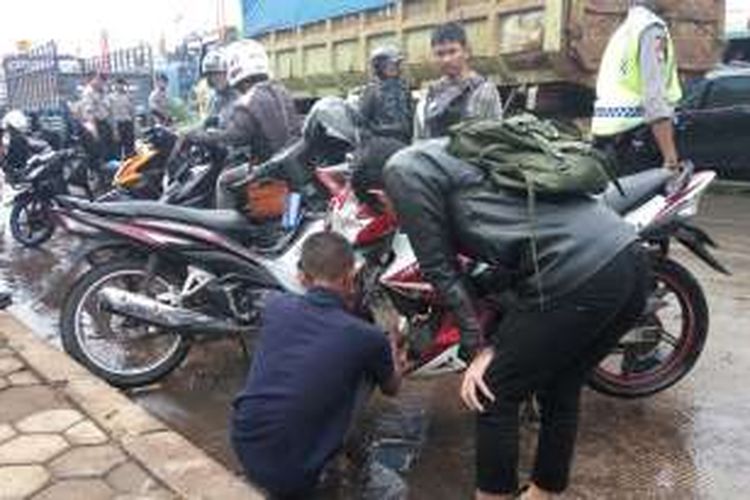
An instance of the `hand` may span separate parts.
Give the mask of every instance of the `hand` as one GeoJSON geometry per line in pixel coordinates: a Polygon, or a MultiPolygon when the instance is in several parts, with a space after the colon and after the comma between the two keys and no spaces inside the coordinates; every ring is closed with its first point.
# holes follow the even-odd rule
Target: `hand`
{"type": "Polygon", "coordinates": [[[408,358],[408,353],[402,338],[397,338],[393,336],[389,336],[391,350],[394,367],[399,376],[403,376],[410,368],[410,364],[408,358]]]}
{"type": "Polygon", "coordinates": [[[669,180],[666,186],[665,191],[668,196],[670,196],[683,190],[690,184],[695,168],[693,163],[689,161],[680,162],[672,171],[673,173],[673,178],[669,180]]]}
{"type": "Polygon", "coordinates": [[[493,348],[485,348],[475,357],[466,371],[463,380],[461,388],[461,397],[466,406],[473,411],[482,412],[486,411],[480,400],[479,393],[485,396],[489,401],[494,402],[495,398],[494,394],[490,391],[484,380],[484,376],[495,355],[493,348]]]}

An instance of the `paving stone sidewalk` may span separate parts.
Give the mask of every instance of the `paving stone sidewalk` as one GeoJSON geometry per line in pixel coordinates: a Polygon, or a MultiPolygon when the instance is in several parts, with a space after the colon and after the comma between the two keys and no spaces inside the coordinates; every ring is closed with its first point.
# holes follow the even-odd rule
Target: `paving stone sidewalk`
{"type": "Polygon", "coordinates": [[[0,499],[67,500],[133,499],[152,500],[183,498],[262,499],[259,494],[184,439],[111,388],[97,380],[58,351],[43,344],[5,313],[0,313],[0,499]]]}

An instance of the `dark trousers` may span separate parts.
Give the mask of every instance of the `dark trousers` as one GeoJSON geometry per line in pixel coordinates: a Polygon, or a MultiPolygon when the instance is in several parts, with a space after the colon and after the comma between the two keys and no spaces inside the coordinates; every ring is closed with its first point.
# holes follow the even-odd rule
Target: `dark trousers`
{"type": "Polygon", "coordinates": [[[496,355],[485,376],[485,380],[496,397],[495,403],[485,402],[487,411],[478,416],[476,430],[476,459],[477,489],[489,494],[513,494],[518,488],[519,409],[521,403],[532,394],[537,395],[541,408],[541,425],[532,480],[537,486],[552,492],[561,492],[567,487],[577,431],[580,393],[590,372],[634,324],[643,311],[650,284],[650,275],[647,257],[634,243],[576,290],[557,302],[547,305],[544,310],[512,311],[504,318],[494,339],[496,355]]]}
{"type": "Polygon", "coordinates": [[[661,153],[651,131],[650,125],[643,125],[632,130],[608,137],[594,137],[594,143],[595,147],[609,156],[616,168],[615,175],[620,176],[629,175],[649,169],[661,167],[663,161],[661,153]]]}
{"type": "Polygon", "coordinates": [[[112,128],[107,121],[97,121],[96,125],[98,136],[92,135],[88,130],[84,129],[82,136],[82,140],[84,148],[93,166],[98,166],[98,164],[111,160],[117,156],[115,150],[113,133],[112,128]]]}
{"type": "Polygon", "coordinates": [[[135,150],[134,126],[133,121],[119,121],[117,124],[117,129],[119,137],[119,148],[121,157],[126,158],[132,155],[135,150]]]}

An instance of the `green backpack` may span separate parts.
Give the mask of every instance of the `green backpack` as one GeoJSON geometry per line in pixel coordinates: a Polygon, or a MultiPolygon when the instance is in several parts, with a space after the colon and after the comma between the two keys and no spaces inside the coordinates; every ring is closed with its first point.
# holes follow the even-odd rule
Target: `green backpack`
{"type": "Polygon", "coordinates": [[[566,129],[550,120],[542,120],[530,114],[522,114],[503,120],[475,120],[461,123],[451,128],[448,152],[483,169],[497,187],[526,191],[532,198],[535,193],[578,195],[602,193],[612,181],[619,187],[609,158],[582,139],[578,131],[566,129]]]}
{"type": "Polygon", "coordinates": [[[535,205],[536,193],[574,196],[600,194],[612,183],[622,192],[608,156],[594,148],[591,144],[584,141],[579,133],[548,120],[542,120],[530,114],[522,114],[503,120],[474,120],[461,123],[451,128],[448,152],[479,167],[486,172],[494,185],[501,188],[523,191],[527,194],[530,223],[530,246],[542,307],[545,303],[538,260],[535,229],[535,205]]]}

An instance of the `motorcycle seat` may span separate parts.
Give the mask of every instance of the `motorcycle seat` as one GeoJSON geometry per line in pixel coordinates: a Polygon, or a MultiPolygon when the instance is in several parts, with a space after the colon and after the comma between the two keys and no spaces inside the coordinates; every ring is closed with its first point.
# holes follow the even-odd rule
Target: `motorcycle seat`
{"type": "Polygon", "coordinates": [[[602,199],[610,208],[621,215],[641,205],[650,199],[657,193],[663,190],[672,175],[663,168],[647,170],[636,174],[620,178],[619,182],[623,192],[622,194],[613,183],[611,184],[603,194],[602,199]]]}
{"type": "Polygon", "coordinates": [[[63,202],[81,210],[99,215],[117,217],[160,219],[192,224],[228,234],[241,234],[250,231],[254,228],[252,222],[239,212],[234,210],[213,210],[190,208],[151,201],[99,202],[91,202],[84,200],[67,197],[63,202]]]}

